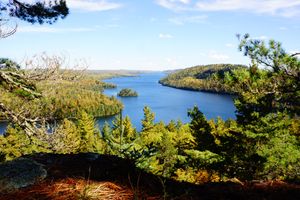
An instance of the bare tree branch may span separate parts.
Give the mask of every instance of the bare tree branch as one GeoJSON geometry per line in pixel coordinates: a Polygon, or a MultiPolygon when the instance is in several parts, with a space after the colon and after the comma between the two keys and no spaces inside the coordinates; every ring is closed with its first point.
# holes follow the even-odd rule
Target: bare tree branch
{"type": "Polygon", "coordinates": [[[45,53],[42,53],[42,54],[34,56],[34,58],[26,61],[25,66],[25,75],[24,75],[26,79],[34,81],[53,80],[70,80],[68,81],[76,80],[80,79],[83,75],[83,73],[86,69],[87,64],[86,63],[82,61],[74,66],[70,69],[69,70],[66,66],[66,58],[63,56],[50,56],[45,53]]]}
{"type": "Polygon", "coordinates": [[[300,55],[300,52],[297,52],[292,54],[289,56],[294,57],[300,55]]]}
{"type": "Polygon", "coordinates": [[[38,119],[33,119],[27,118],[19,113],[20,114],[17,114],[10,110],[2,103],[0,103],[0,112],[1,112],[5,115],[8,120],[14,124],[18,124],[25,132],[28,136],[38,135],[39,132],[35,126],[35,125],[38,121],[38,119]]]}
{"type": "Polygon", "coordinates": [[[17,23],[11,24],[9,24],[9,20],[8,19],[4,19],[0,18],[0,38],[6,38],[12,35],[17,31],[17,27],[18,27],[17,23]]]}

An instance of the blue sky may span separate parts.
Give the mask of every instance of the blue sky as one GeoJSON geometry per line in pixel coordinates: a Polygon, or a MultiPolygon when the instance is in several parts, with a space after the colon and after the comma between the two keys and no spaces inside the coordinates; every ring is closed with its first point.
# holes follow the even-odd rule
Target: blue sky
{"type": "Polygon", "coordinates": [[[152,70],[162,70],[182,68],[203,64],[223,63],[248,64],[249,60],[237,51],[238,41],[235,33],[248,33],[253,37],[267,40],[272,39],[282,42],[287,52],[300,51],[300,0],[159,0],[67,0],[70,9],[70,13],[67,18],[52,25],[33,25],[16,20],[12,21],[18,23],[18,31],[12,36],[0,40],[0,57],[7,57],[21,62],[45,51],[50,55],[63,55],[70,61],[70,65],[74,64],[77,60],[84,59],[91,69],[129,69],[152,70]]]}

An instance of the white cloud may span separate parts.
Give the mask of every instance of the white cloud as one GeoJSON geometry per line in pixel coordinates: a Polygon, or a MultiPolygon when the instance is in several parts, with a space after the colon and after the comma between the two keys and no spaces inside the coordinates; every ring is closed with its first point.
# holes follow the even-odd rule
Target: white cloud
{"type": "Polygon", "coordinates": [[[191,0],[155,0],[157,4],[165,8],[176,11],[188,9],[189,7],[190,2],[191,4],[191,0]]]}
{"type": "Polygon", "coordinates": [[[177,25],[183,25],[187,23],[206,23],[208,16],[206,15],[198,15],[194,16],[190,16],[178,17],[170,18],[169,21],[170,22],[177,25]]]}
{"type": "Polygon", "coordinates": [[[208,57],[216,61],[225,61],[229,59],[230,57],[228,55],[221,53],[219,53],[215,51],[210,51],[208,55],[208,57]]]}
{"type": "Polygon", "coordinates": [[[174,11],[191,10],[205,11],[209,12],[218,11],[246,11],[254,13],[274,15],[277,15],[285,17],[292,17],[300,15],[300,1],[298,0],[248,0],[246,3],[245,0],[193,0],[189,1],[177,0],[156,0],[157,4],[161,6],[174,11]]]}
{"type": "Polygon", "coordinates": [[[177,0],[180,2],[184,4],[189,4],[190,2],[190,0],[177,0]]]}
{"type": "Polygon", "coordinates": [[[169,34],[160,33],[159,36],[160,39],[172,39],[173,37],[173,35],[169,34]]]}
{"type": "Polygon", "coordinates": [[[89,32],[94,31],[94,29],[88,28],[55,28],[51,27],[33,26],[23,26],[18,28],[18,32],[29,33],[58,33],[75,32],[89,32]]]}

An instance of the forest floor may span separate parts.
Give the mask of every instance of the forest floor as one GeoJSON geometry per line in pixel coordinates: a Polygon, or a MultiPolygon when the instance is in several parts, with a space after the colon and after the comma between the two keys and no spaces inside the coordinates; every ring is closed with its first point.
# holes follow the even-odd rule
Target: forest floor
{"type": "Polygon", "coordinates": [[[162,178],[144,172],[136,168],[131,161],[112,156],[92,154],[62,155],[48,154],[31,156],[30,158],[43,165],[47,172],[47,178],[36,184],[8,193],[4,193],[0,194],[0,200],[99,200],[110,200],[145,199],[153,200],[160,199],[178,199],[189,200],[238,199],[249,199],[253,200],[266,199],[300,199],[300,185],[282,182],[280,181],[258,182],[231,183],[233,182],[211,183],[196,185],[187,183],[177,182],[173,180],[165,180],[164,185],[167,193],[163,193],[162,178]]]}

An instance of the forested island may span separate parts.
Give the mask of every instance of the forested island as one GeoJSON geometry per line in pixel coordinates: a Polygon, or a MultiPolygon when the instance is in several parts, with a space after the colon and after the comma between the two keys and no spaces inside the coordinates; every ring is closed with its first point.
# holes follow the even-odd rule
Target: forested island
{"type": "Polygon", "coordinates": [[[117,95],[121,97],[137,97],[138,95],[139,94],[135,91],[129,88],[125,88],[119,91],[117,95]]]}
{"type": "MultiPolygon", "coordinates": [[[[235,94],[236,120],[230,119],[225,121],[220,118],[208,120],[197,106],[190,108],[187,112],[191,122],[185,124],[180,121],[155,122],[155,114],[148,105],[143,108],[142,129],[138,131],[132,126],[130,118],[120,113],[111,124],[107,123],[99,129],[95,124],[95,118],[118,113],[122,108],[122,103],[114,98],[103,95],[103,89],[116,86],[104,83],[98,75],[64,67],[64,59],[58,56],[36,55],[23,66],[10,59],[0,59],[0,116],[9,122],[9,126],[4,135],[0,135],[0,199],[43,199],[47,200],[76,199],[236,199],[298,199],[300,194],[300,67],[299,52],[291,53],[285,50],[279,42],[273,40],[265,41],[253,38],[248,33],[243,36],[238,35],[240,52],[251,60],[251,65],[247,67],[236,65],[220,65],[200,66],[176,72],[160,82],[175,87],[205,91],[235,94]],[[49,124],[54,122],[57,126],[49,128],[49,124]]],[[[65,0],[60,1],[23,3],[19,1],[10,1],[6,4],[0,2],[0,15],[5,11],[9,12],[9,16],[34,24],[52,23],[64,18],[70,13],[65,0]]],[[[1,18],[0,38],[4,39],[14,34],[18,27],[2,31],[1,26],[8,21],[1,18]]],[[[172,35],[160,34],[159,39],[172,39],[172,35]]],[[[164,1],[164,6],[171,7],[175,1],[164,1]]]]}
{"type": "Polygon", "coordinates": [[[169,72],[166,78],[162,78],[159,82],[160,84],[171,87],[190,90],[194,90],[211,92],[222,93],[236,93],[233,89],[224,83],[224,79],[231,74],[233,70],[237,70],[242,69],[247,67],[244,65],[222,64],[214,64],[210,65],[204,65],[196,66],[180,70],[173,72],[169,72]]]}

